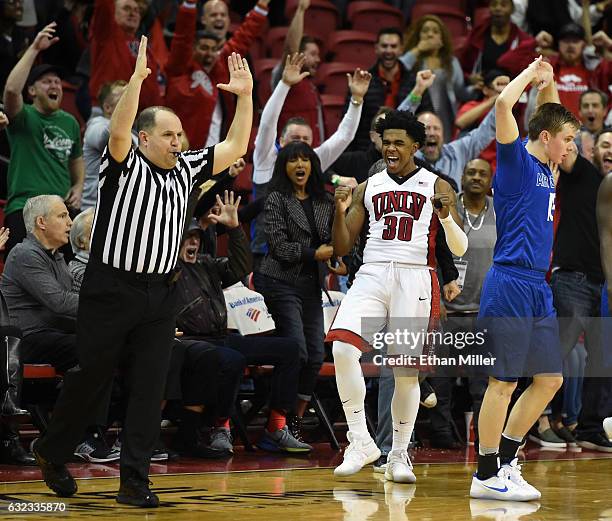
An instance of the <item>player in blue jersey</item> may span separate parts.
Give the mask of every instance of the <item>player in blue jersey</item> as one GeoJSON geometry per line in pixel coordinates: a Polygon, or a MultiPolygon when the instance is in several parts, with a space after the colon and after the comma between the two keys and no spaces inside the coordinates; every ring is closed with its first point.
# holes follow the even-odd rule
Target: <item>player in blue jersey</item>
{"type": "Polygon", "coordinates": [[[567,155],[580,125],[574,116],[560,104],[553,77],[553,68],[540,57],[507,85],[495,102],[496,118],[497,169],[493,185],[497,233],[493,264],[483,284],[479,317],[480,326],[487,332],[487,348],[496,361],[489,369],[489,384],[482,403],[478,428],[479,436],[478,468],[472,480],[470,496],[476,498],[522,501],[540,499],[541,493],[523,479],[516,457],[523,438],[562,384],[562,362],[557,323],[551,291],[545,279],[549,265],[553,241],[554,179],[550,166],[560,164],[567,155]],[[512,109],[524,90],[531,82],[538,88],[538,107],[529,122],[527,142],[521,140],[512,109]],[[506,421],[510,400],[519,376],[533,376],[533,381],[514,405],[506,421]]]}
{"type": "MultiPolygon", "coordinates": [[[[597,206],[597,216],[600,239],[601,257],[603,270],[606,278],[606,283],[603,288],[602,297],[601,314],[603,318],[603,330],[602,339],[606,343],[603,347],[605,360],[608,366],[612,365],[612,318],[612,282],[612,171],[610,171],[601,183],[598,193],[597,206]]],[[[612,417],[608,417],[603,420],[603,427],[608,438],[612,439],[612,417]]],[[[610,160],[608,159],[606,164],[610,169],[610,160]]],[[[601,159],[605,162],[605,157],[601,159]]]]}

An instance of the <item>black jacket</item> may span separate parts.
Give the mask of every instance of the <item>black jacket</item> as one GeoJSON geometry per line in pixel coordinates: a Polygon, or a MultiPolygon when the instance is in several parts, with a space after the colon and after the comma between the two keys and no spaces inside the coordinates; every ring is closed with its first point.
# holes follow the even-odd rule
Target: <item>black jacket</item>
{"type": "MultiPolygon", "coordinates": [[[[387,88],[387,84],[380,77],[378,73],[379,61],[368,71],[372,74],[372,79],[363,101],[363,108],[356,136],[349,147],[349,150],[363,150],[367,148],[370,141],[369,133],[372,120],[379,108],[384,105],[387,88]]],[[[400,86],[393,108],[397,108],[412,90],[416,82],[416,73],[408,70],[402,63],[398,61],[400,68],[400,86]]],[[[433,110],[433,106],[428,92],[426,91],[417,110],[419,112],[433,110]]],[[[350,93],[348,94],[345,110],[350,102],[350,93]]]]}
{"type": "Polygon", "coordinates": [[[181,276],[177,282],[177,288],[179,295],[179,312],[177,318],[177,327],[188,336],[218,338],[227,334],[227,319],[226,304],[222,288],[233,285],[247,275],[251,270],[252,260],[248,241],[241,227],[233,229],[229,230],[229,246],[228,257],[214,257],[207,255],[194,264],[186,263],[179,259],[178,266],[181,270],[181,276]]]}
{"type": "MultiPolygon", "coordinates": [[[[308,219],[300,201],[293,195],[289,196],[275,191],[268,195],[265,204],[265,230],[269,251],[262,263],[259,272],[270,277],[293,283],[301,273],[303,262],[314,259],[314,250],[310,247],[312,236],[312,232],[308,219]]],[[[331,195],[325,194],[324,199],[312,199],[314,216],[318,235],[322,244],[329,244],[331,240],[331,233],[334,211],[334,204],[331,195]]]]}

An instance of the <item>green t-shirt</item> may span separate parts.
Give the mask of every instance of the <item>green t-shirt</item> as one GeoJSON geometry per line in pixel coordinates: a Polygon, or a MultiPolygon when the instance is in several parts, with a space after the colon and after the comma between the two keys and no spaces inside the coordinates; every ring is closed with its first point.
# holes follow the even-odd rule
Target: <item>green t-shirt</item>
{"type": "Polygon", "coordinates": [[[24,104],[22,109],[11,121],[6,131],[11,149],[11,155],[8,173],[8,198],[5,214],[21,210],[28,198],[47,194],[58,195],[64,199],[72,186],[69,168],[69,160],[82,156],[82,151],[79,124],[73,116],[62,110],[57,111],[50,115],[41,114],[31,105],[24,104]]]}

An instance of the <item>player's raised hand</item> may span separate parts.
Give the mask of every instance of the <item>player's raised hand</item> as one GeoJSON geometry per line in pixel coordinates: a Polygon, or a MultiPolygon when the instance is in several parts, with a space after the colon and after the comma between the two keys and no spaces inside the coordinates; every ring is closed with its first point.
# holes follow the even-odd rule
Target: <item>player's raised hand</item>
{"type": "Polygon", "coordinates": [[[134,73],[134,76],[142,81],[144,81],[151,72],[151,69],[147,67],[147,37],[143,35],[141,38],[138,51],[134,73]]]}
{"type": "Polygon", "coordinates": [[[350,206],[352,202],[352,189],[347,186],[338,186],[335,191],[334,199],[335,199],[336,210],[340,212],[345,212],[350,206]]]}
{"type": "Polygon", "coordinates": [[[302,53],[296,53],[292,55],[289,54],[286,59],[285,65],[282,76],[282,81],[289,86],[295,85],[300,82],[310,74],[308,71],[301,72],[305,61],[305,55],[302,53]]]}
{"type": "Polygon", "coordinates": [[[350,90],[352,97],[356,101],[361,102],[368,90],[372,75],[367,71],[357,68],[352,75],[347,73],[348,86],[350,90]]]}
{"type": "Polygon", "coordinates": [[[238,96],[251,96],[253,85],[253,79],[246,59],[243,58],[238,54],[234,52],[228,57],[228,66],[230,74],[230,80],[228,84],[217,84],[217,88],[230,92],[238,96]]]}
{"type": "Polygon", "coordinates": [[[545,88],[553,81],[554,74],[552,66],[550,63],[544,61],[541,55],[537,58],[527,67],[534,73],[534,81],[539,91],[545,88]]]}
{"type": "Polygon", "coordinates": [[[440,193],[435,193],[430,199],[432,203],[434,211],[440,219],[444,219],[449,216],[450,211],[450,207],[455,204],[452,196],[447,192],[442,192],[440,193]]]}

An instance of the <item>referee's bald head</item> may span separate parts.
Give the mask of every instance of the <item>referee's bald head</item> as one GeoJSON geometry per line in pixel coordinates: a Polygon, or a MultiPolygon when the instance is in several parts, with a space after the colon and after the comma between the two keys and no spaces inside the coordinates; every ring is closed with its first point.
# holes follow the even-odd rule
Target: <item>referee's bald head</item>
{"type": "Polygon", "coordinates": [[[136,121],[136,128],[137,132],[144,131],[149,132],[155,127],[156,123],[156,114],[161,111],[165,111],[176,115],[175,111],[168,107],[162,106],[153,106],[143,109],[140,113],[136,121]]]}
{"type": "Polygon", "coordinates": [[[178,156],[182,149],[184,133],[180,119],[171,108],[160,106],[154,106],[144,109],[139,115],[136,122],[139,140],[139,149],[152,163],[159,167],[166,169],[175,168],[178,156]]]}

